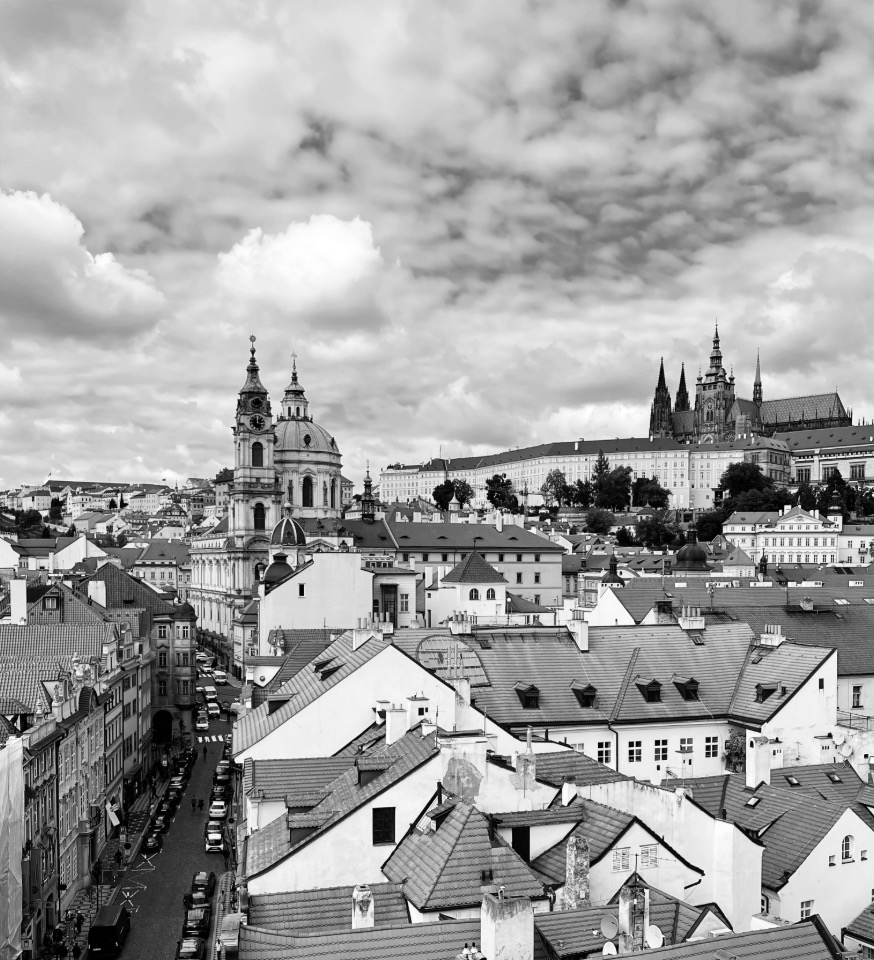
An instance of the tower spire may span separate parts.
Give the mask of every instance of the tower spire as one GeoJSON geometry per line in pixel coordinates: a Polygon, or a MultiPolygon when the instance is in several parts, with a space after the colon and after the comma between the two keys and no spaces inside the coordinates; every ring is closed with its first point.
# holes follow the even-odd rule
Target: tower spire
{"type": "Polygon", "coordinates": [[[719,371],[722,367],[722,357],[720,345],[720,340],[718,330],[718,321],[716,321],[712,350],[710,358],[710,369],[713,371],[719,371]]]}
{"type": "Polygon", "coordinates": [[[684,364],[681,364],[681,372],[674,408],[676,412],[686,411],[690,409],[689,397],[686,382],[684,364]]]}
{"type": "Polygon", "coordinates": [[[758,407],[762,407],[763,399],[760,365],[760,354],[757,349],[757,359],[753,395],[753,401],[758,407]]]}
{"type": "Polygon", "coordinates": [[[656,437],[671,436],[673,426],[672,422],[671,401],[670,393],[666,385],[663,358],[661,358],[658,381],[651,407],[650,428],[650,437],[656,437]]]}
{"type": "Polygon", "coordinates": [[[660,364],[659,379],[658,377],[657,389],[666,389],[666,385],[664,368],[664,364],[663,357],[661,357],[660,364]]]}

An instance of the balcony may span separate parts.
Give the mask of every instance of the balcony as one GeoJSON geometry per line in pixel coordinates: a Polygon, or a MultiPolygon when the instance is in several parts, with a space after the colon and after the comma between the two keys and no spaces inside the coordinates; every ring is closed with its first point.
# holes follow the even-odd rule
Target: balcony
{"type": "Polygon", "coordinates": [[[874,717],[867,716],[848,711],[841,710],[837,710],[837,725],[859,731],[869,731],[874,730],[874,717]]]}

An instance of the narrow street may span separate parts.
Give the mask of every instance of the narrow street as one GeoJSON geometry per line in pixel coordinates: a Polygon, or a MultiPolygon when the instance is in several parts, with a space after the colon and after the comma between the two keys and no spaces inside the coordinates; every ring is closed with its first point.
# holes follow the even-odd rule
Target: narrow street
{"type": "MultiPolygon", "coordinates": [[[[202,743],[195,734],[194,744],[198,751],[198,758],[192,770],[191,778],[160,851],[148,857],[138,856],[126,878],[116,902],[127,903],[131,912],[131,930],[122,954],[123,960],[172,960],[181,934],[184,915],[183,897],[189,890],[193,874],[199,871],[212,871],[219,877],[225,868],[223,856],[204,852],[204,834],[213,772],[221,757],[224,736],[231,731],[230,723],[213,719],[202,743]],[[204,799],[204,811],[192,813],[191,798],[204,799]],[[202,757],[204,746],[207,750],[207,758],[202,757]]],[[[232,688],[223,688],[236,693],[232,688]]]]}

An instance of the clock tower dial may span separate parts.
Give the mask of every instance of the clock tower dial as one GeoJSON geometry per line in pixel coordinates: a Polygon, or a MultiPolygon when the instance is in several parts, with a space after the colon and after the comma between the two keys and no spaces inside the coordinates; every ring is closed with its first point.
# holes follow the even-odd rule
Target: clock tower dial
{"type": "Polygon", "coordinates": [[[260,415],[253,415],[249,420],[249,424],[253,430],[259,431],[263,429],[265,425],[264,417],[260,415]]]}

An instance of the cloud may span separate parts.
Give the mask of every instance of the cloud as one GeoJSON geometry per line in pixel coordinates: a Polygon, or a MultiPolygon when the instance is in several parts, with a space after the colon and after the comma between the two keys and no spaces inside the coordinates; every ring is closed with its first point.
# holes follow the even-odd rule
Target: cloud
{"type": "Polygon", "coordinates": [[[143,270],[125,268],[111,253],[92,255],[83,244],[84,228],[72,212],[46,195],[24,192],[0,193],[0,288],[4,292],[0,304],[0,331],[7,337],[30,335],[36,332],[61,338],[99,336],[116,340],[139,333],[156,322],[164,306],[164,298],[149,275],[143,270]]]}

